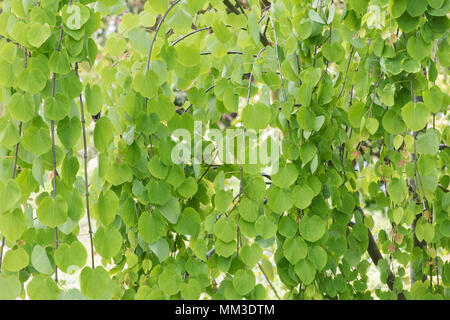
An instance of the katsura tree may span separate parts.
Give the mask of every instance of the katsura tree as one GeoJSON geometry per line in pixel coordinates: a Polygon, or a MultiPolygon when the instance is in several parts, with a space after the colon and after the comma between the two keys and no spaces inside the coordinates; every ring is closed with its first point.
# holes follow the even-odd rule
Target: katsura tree
{"type": "Polygon", "coordinates": [[[302,1],[280,0],[161,0],[139,1],[109,0],[5,0],[0,3],[0,299],[64,299],[448,299],[450,295],[450,203],[448,166],[450,162],[450,130],[448,124],[449,17],[450,0],[324,0],[302,1]],[[266,150],[272,161],[250,161],[248,154],[258,147],[266,150]],[[241,133],[229,138],[230,129],[241,133]],[[244,156],[233,162],[240,150],[244,156]],[[68,290],[70,281],[76,288],[68,290]]]}

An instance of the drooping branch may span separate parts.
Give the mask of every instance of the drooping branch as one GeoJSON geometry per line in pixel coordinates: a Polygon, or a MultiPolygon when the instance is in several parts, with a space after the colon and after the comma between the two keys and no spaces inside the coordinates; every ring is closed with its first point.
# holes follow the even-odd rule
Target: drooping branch
{"type": "Polygon", "coordinates": [[[281,299],[277,291],[268,277],[266,273],[262,267],[260,263],[258,263],[258,265],[266,280],[269,284],[272,290],[275,294],[278,299],[278,300],[282,300],[281,299]]]}
{"type": "Polygon", "coordinates": [[[146,67],[146,71],[148,71],[150,67],[151,56],[153,48],[155,42],[161,26],[168,14],[174,6],[180,2],[182,0],[177,0],[171,4],[161,19],[160,19],[155,31],[155,33],[150,46],[148,55],[146,67]]]}
{"type": "MultiPolygon", "coordinates": [[[[53,177],[53,191],[52,196],[54,200],[56,197],[56,179],[57,175],[56,166],[56,154],[55,147],[54,120],[51,120],[51,132],[52,154],[53,177]]],[[[56,77],[55,71],[52,75],[52,82],[51,97],[55,99],[56,77]]],[[[63,31],[63,27],[61,23],[60,28],[59,37],[57,46],[56,51],[60,51],[61,47],[61,43],[63,31]]],[[[55,246],[55,250],[59,249],[58,248],[58,228],[56,227],[54,228],[55,246]]],[[[58,282],[58,268],[55,263],[55,282],[58,282]]]]}
{"type": "Polygon", "coordinates": [[[241,13],[238,8],[233,5],[229,0],[223,0],[223,2],[228,9],[235,14],[238,15],[241,13]]]}
{"type": "MultiPolygon", "coordinates": [[[[19,142],[18,142],[15,147],[14,158],[12,174],[12,179],[14,179],[16,175],[16,171],[18,156],[19,142]]],[[[5,245],[5,236],[2,236],[2,240],[0,250],[0,273],[1,271],[2,263],[3,253],[5,245]]],[[[21,136],[22,126],[22,122],[19,122],[19,137],[21,136]]],[[[25,68],[26,66],[26,59],[27,51],[25,47],[25,49],[25,68]]]]}
{"type": "MultiPolygon", "coordinates": [[[[16,171],[18,158],[19,141],[15,147],[14,158],[12,174],[12,179],[14,179],[16,175],[16,171]]],[[[3,254],[5,243],[5,236],[2,236],[2,239],[0,249],[0,273],[2,264],[3,254]]],[[[28,64],[28,51],[26,47],[24,47],[24,69],[26,69],[28,64]]],[[[20,138],[22,130],[22,121],[19,121],[19,138],[20,138]]]]}
{"type": "MultiPolygon", "coordinates": [[[[88,161],[87,160],[88,156],[87,155],[87,142],[85,124],[84,108],[83,105],[82,93],[81,92],[79,97],[80,107],[80,112],[82,128],[83,142],[83,147],[84,169],[85,191],[86,206],[86,210],[88,222],[89,233],[90,241],[91,257],[91,261],[92,269],[95,269],[94,257],[93,238],[93,234],[90,213],[88,180],[87,165],[88,161]]],[[[75,72],[77,77],[79,78],[78,69],[78,63],[75,63],[75,72]]]]}
{"type": "Polygon", "coordinates": [[[279,56],[278,48],[278,44],[276,32],[274,23],[272,18],[269,14],[269,17],[273,31],[274,36],[275,46],[276,55],[279,71],[280,81],[281,83],[284,100],[285,101],[287,101],[287,97],[284,85],[283,77],[281,73],[281,64],[279,56]]]}
{"type": "MultiPolygon", "coordinates": [[[[229,0],[223,0],[223,2],[225,5],[230,11],[231,12],[237,15],[241,14],[241,10],[245,17],[247,17],[247,16],[241,5],[237,1],[238,6],[237,7],[232,4],[229,0]],[[238,9],[239,7],[240,9],[240,10],[238,9]]],[[[265,34],[265,32],[259,32],[259,35],[261,43],[265,46],[271,46],[271,44],[269,40],[267,38],[265,34]]],[[[262,21],[264,16],[265,16],[265,13],[264,13],[258,23],[262,21]]]]}
{"type": "MultiPolygon", "coordinates": [[[[249,75],[249,80],[247,96],[246,102],[247,106],[249,103],[251,90],[251,86],[253,75],[253,71],[252,69],[249,75]]],[[[263,47],[256,56],[256,58],[260,57],[260,56],[265,49],[265,47],[263,47]]]]}
{"type": "Polygon", "coordinates": [[[348,61],[345,72],[343,80],[342,86],[339,93],[337,97],[337,99],[339,99],[344,89],[344,88],[346,81],[348,71],[351,60],[353,54],[354,48],[353,44],[351,47],[351,50],[349,56],[348,61]]]}
{"type": "MultiPolygon", "coordinates": [[[[369,241],[367,251],[371,259],[375,265],[378,265],[378,262],[383,258],[381,253],[372,234],[368,228],[368,237],[369,241]]],[[[394,286],[395,276],[391,270],[390,269],[388,275],[387,280],[387,284],[390,290],[392,291],[394,290],[394,286]]],[[[397,294],[398,301],[399,300],[406,300],[406,298],[403,293],[404,292],[401,292],[397,294]]],[[[362,215],[364,218],[364,213],[362,209],[360,207],[356,207],[356,211],[357,209],[362,215]]],[[[348,226],[352,227],[356,224],[353,222],[349,222],[348,226]]]]}
{"type": "Polygon", "coordinates": [[[188,33],[176,40],[170,45],[173,46],[174,46],[179,42],[190,36],[199,32],[207,30],[211,30],[211,27],[209,26],[207,27],[201,28],[188,33]]]}

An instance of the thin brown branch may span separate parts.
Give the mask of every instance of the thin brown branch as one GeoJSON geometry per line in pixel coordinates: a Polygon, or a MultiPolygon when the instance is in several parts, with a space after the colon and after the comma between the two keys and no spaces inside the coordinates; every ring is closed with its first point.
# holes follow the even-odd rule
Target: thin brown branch
{"type": "MultiPolygon", "coordinates": [[[[81,92],[79,97],[80,107],[80,113],[82,126],[83,142],[83,147],[84,155],[83,153],[84,163],[84,171],[85,189],[86,209],[88,224],[90,241],[91,257],[91,261],[92,269],[95,269],[94,256],[93,238],[93,234],[90,213],[88,181],[88,176],[87,169],[88,171],[87,150],[87,141],[85,125],[84,107],[83,104],[82,94],[81,92]]],[[[77,77],[79,78],[78,69],[78,63],[75,63],[75,72],[77,77]]]]}
{"type": "Polygon", "coordinates": [[[269,284],[272,290],[275,294],[277,296],[278,300],[282,300],[281,299],[277,291],[270,280],[262,267],[260,263],[258,263],[258,265],[264,276],[266,280],[269,284]]]}
{"type": "MultiPolygon", "coordinates": [[[[383,258],[381,253],[372,234],[370,230],[368,228],[368,236],[369,242],[368,246],[367,251],[371,259],[375,265],[378,265],[378,262],[383,258]]],[[[388,275],[387,280],[387,284],[390,290],[394,292],[394,286],[395,276],[391,270],[390,269],[388,275]]],[[[401,292],[397,294],[398,301],[399,300],[406,300],[406,298],[403,293],[404,292],[401,292]]],[[[362,209],[360,207],[356,207],[356,211],[357,209],[362,215],[364,218],[364,213],[362,209]]],[[[355,223],[353,222],[349,222],[349,226],[352,227],[355,223]]]]}

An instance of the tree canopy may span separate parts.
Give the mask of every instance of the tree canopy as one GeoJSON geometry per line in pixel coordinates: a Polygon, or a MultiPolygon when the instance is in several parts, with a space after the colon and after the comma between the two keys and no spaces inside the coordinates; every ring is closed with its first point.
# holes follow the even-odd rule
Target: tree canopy
{"type": "Polygon", "coordinates": [[[450,299],[450,202],[448,169],[450,162],[450,130],[448,124],[450,50],[449,27],[450,0],[175,0],[128,1],[122,0],[3,0],[0,9],[0,299],[409,299],[450,299]],[[224,133],[239,128],[243,136],[225,154],[246,153],[242,162],[225,161],[216,152],[229,141],[211,138],[207,132],[224,133]],[[247,154],[256,147],[266,148],[271,161],[249,162],[247,154]],[[195,156],[174,162],[174,150],[188,151],[195,156]],[[262,134],[251,141],[252,129],[262,134]],[[175,132],[188,133],[182,139],[175,132]]]}

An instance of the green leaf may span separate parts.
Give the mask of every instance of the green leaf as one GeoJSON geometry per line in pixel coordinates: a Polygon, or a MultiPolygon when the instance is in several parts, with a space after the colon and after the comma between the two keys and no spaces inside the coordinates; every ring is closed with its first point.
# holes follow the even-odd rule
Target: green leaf
{"type": "Polygon", "coordinates": [[[49,151],[52,145],[50,136],[48,128],[37,128],[32,126],[25,130],[24,134],[22,138],[22,143],[24,148],[32,153],[37,156],[39,156],[49,151]]]}
{"type": "Polygon", "coordinates": [[[109,166],[105,177],[106,181],[107,181],[112,184],[112,185],[117,186],[126,182],[131,182],[132,176],[132,172],[129,166],[123,163],[114,163],[109,166]]]}
{"type": "Polygon", "coordinates": [[[171,119],[175,112],[175,107],[172,100],[168,97],[164,95],[157,95],[159,96],[149,101],[149,112],[154,113],[156,113],[161,121],[168,121],[171,119]]]}
{"type": "Polygon", "coordinates": [[[445,0],[428,0],[428,5],[433,8],[436,9],[437,9],[441,8],[445,0]]]}
{"type": "Polygon", "coordinates": [[[291,264],[295,264],[300,260],[306,258],[308,251],[308,247],[304,240],[300,237],[296,236],[298,237],[295,237],[287,238],[283,244],[283,253],[286,258],[291,264]]]}
{"type": "Polygon", "coordinates": [[[3,275],[0,275],[0,288],[2,288],[2,290],[0,290],[0,299],[3,300],[16,300],[19,296],[22,290],[22,287],[20,282],[16,275],[11,275],[7,276],[3,275]]]}
{"type": "Polygon", "coordinates": [[[389,0],[389,12],[393,18],[397,18],[399,17],[405,12],[407,4],[407,0],[389,0]]]}
{"type": "Polygon", "coordinates": [[[260,130],[266,128],[269,124],[271,117],[271,112],[268,106],[262,103],[257,103],[253,105],[250,104],[245,106],[242,112],[242,119],[244,126],[248,129],[260,130]]]}
{"type": "Polygon", "coordinates": [[[262,257],[263,252],[261,248],[258,244],[255,243],[250,246],[248,245],[243,246],[240,251],[240,257],[243,262],[250,268],[252,268],[255,264],[259,262],[262,257]]]}
{"type": "Polygon", "coordinates": [[[403,133],[406,129],[406,125],[402,119],[400,112],[395,111],[391,109],[387,111],[384,115],[382,119],[382,124],[384,128],[388,133],[393,134],[399,134],[403,133]]]}
{"type": "Polygon", "coordinates": [[[233,194],[232,190],[227,191],[223,190],[218,190],[215,196],[215,208],[220,212],[226,212],[230,206],[233,200],[233,194]]]}
{"type": "Polygon", "coordinates": [[[375,118],[368,118],[365,122],[365,126],[369,133],[373,135],[374,134],[377,132],[379,123],[378,124],[378,120],[375,118]]]}
{"type": "Polygon", "coordinates": [[[19,247],[18,249],[13,250],[11,249],[7,251],[6,252],[4,256],[2,266],[6,270],[13,272],[17,272],[26,267],[29,263],[29,256],[25,249],[23,247],[19,247]]]}
{"type": "Polygon", "coordinates": [[[161,262],[165,260],[169,257],[170,252],[169,250],[169,246],[167,240],[163,238],[161,238],[154,243],[149,245],[150,248],[156,255],[161,262]]]}
{"type": "Polygon", "coordinates": [[[162,205],[166,204],[169,200],[171,193],[170,194],[171,190],[170,187],[166,182],[162,181],[156,181],[152,179],[147,185],[148,198],[150,203],[156,205],[162,205]]]}
{"type": "Polygon", "coordinates": [[[20,137],[19,136],[19,131],[17,127],[13,122],[14,121],[7,121],[7,123],[5,118],[3,124],[5,123],[7,124],[3,125],[3,130],[0,131],[0,144],[6,147],[11,147],[19,142],[20,137]]]}
{"type": "Polygon", "coordinates": [[[304,184],[300,184],[295,186],[292,192],[292,196],[294,200],[294,205],[298,208],[302,210],[305,209],[310,206],[311,202],[314,197],[314,192],[308,185],[304,184]]]}
{"type": "Polygon", "coordinates": [[[422,101],[415,104],[413,102],[409,102],[401,108],[401,112],[402,118],[408,128],[414,131],[417,131],[422,129],[426,126],[429,114],[429,110],[422,101]]]}
{"type": "Polygon", "coordinates": [[[230,219],[229,219],[222,215],[217,221],[214,226],[214,234],[221,240],[225,242],[230,242],[234,240],[235,239],[237,227],[235,222],[230,219]]]}
{"type": "Polygon", "coordinates": [[[163,292],[168,295],[171,296],[176,294],[180,291],[181,279],[180,275],[174,273],[172,270],[168,269],[164,269],[162,273],[159,275],[158,280],[158,285],[163,292]]]}
{"type": "Polygon", "coordinates": [[[21,237],[23,233],[26,229],[26,223],[24,215],[20,209],[15,209],[15,210],[0,214],[0,232],[8,241],[12,242],[16,242],[21,237]]]}
{"type": "Polygon", "coordinates": [[[264,215],[261,215],[257,220],[255,224],[255,229],[258,234],[264,239],[269,239],[273,237],[276,234],[277,230],[277,225],[268,217],[264,215]]]}
{"type": "Polygon", "coordinates": [[[293,237],[297,232],[298,228],[297,222],[290,216],[283,216],[280,220],[279,224],[278,225],[278,232],[282,235],[287,238],[293,237]]]}
{"type": "Polygon", "coordinates": [[[419,0],[408,0],[407,3],[407,7],[406,9],[409,14],[413,17],[421,16],[425,11],[427,7],[428,3],[427,1],[419,0]]]}
{"type": "Polygon", "coordinates": [[[183,197],[187,199],[191,198],[196,194],[198,190],[198,186],[196,180],[192,177],[187,177],[183,182],[177,189],[177,192],[183,197]]]}
{"type": "Polygon", "coordinates": [[[299,261],[299,262],[295,264],[295,272],[298,276],[304,285],[308,285],[312,283],[315,278],[316,271],[314,266],[309,260],[305,259],[304,259],[299,261]]]}
{"type": "Polygon", "coordinates": [[[36,245],[33,249],[31,256],[31,263],[34,268],[39,272],[45,274],[50,275],[52,274],[54,270],[51,264],[48,256],[45,250],[42,246],[38,245],[36,245]]]}
{"type": "Polygon", "coordinates": [[[203,290],[199,281],[198,281],[194,278],[190,278],[187,283],[185,282],[181,283],[181,295],[183,299],[190,300],[198,300],[203,290]]]}
{"type": "Polygon", "coordinates": [[[405,11],[400,17],[396,19],[398,24],[400,28],[403,32],[408,33],[414,31],[419,23],[420,19],[417,17],[413,17],[408,14],[409,13],[405,11]]]}
{"type": "Polygon", "coordinates": [[[97,149],[98,150],[102,152],[106,150],[113,137],[113,126],[111,122],[108,118],[109,117],[101,117],[97,122],[95,126],[94,133],[94,144],[97,149]]]}
{"type": "Polygon", "coordinates": [[[348,111],[348,119],[353,128],[359,128],[361,123],[362,116],[365,109],[365,104],[361,102],[357,102],[352,104],[348,111]]]}
{"type": "Polygon", "coordinates": [[[169,200],[165,205],[156,207],[158,208],[158,209],[161,213],[170,223],[175,224],[177,221],[180,214],[180,206],[179,202],[175,197],[171,196],[170,196],[169,200]]]}
{"type": "Polygon", "coordinates": [[[286,166],[279,169],[276,173],[272,175],[272,183],[277,186],[281,188],[286,188],[293,184],[296,180],[298,176],[298,172],[295,166],[291,164],[287,164],[286,166]]]}
{"type": "Polygon", "coordinates": [[[47,75],[42,71],[37,68],[28,68],[19,73],[18,77],[18,81],[19,88],[31,94],[36,94],[43,90],[47,83],[47,75]]]}
{"type": "Polygon", "coordinates": [[[44,108],[45,116],[50,120],[62,120],[68,114],[70,107],[70,102],[64,95],[57,93],[54,98],[50,97],[46,98],[45,101],[44,108]]]}
{"type": "Polygon", "coordinates": [[[119,204],[119,200],[116,194],[111,190],[107,190],[102,192],[101,191],[99,198],[97,202],[96,209],[99,219],[104,226],[107,226],[113,222],[116,216],[118,209],[119,204]]]}
{"type": "Polygon", "coordinates": [[[81,268],[85,265],[87,257],[87,253],[85,248],[82,243],[78,241],[73,241],[70,245],[65,243],[61,244],[55,252],[55,261],[58,267],[64,272],[69,273],[73,273],[81,268]]]}
{"type": "Polygon", "coordinates": [[[87,110],[91,115],[95,115],[99,113],[101,110],[104,100],[102,91],[99,85],[93,85],[92,87],[88,84],[85,89],[85,93],[86,105],[87,110]]]}
{"type": "Polygon", "coordinates": [[[143,212],[140,217],[138,222],[138,226],[139,234],[142,238],[142,239],[150,244],[156,242],[159,238],[163,236],[164,231],[165,227],[165,223],[163,217],[158,211],[155,211],[150,214],[147,212],[143,212]]]}
{"type": "Polygon", "coordinates": [[[120,38],[115,35],[111,35],[113,36],[108,37],[105,48],[105,52],[109,53],[110,55],[114,57],[118,57],[125,51],[127,44],[126,40],[124,38],[120,38]]]}
{"type": "Polygon", "coordinates": [[[90,15],[90,11],[87,7],[80,3],[74,3],[71,5],[64,5],[61,11],[62,13],[62,18],[65,26],[72,30],[79,30],[89,19],[90,15]]]}
{"type": "Polygon", "coordinates": [[[31,300],[57,300],[60,294],[60,290],[58,286],[54,280],[48,276],[42,275],[35,275],[27,286],[27,294],[31,300]]]}
{"type": "Polygon", "coordinates": [[[165,179],[168,173],[168,168],[163,164],[158,156],[155,156],[149,161],[148,166],[151,175],[159,179],[165,179]]]}
{"type": "Polygon", "coordinates": [[[316,147],[313,143],[309,142],[305,142],[307,143],[303,143],[300,147],[300,158],[303,163],[306,164],[308,163],[313,159],[317,152],[317,148],[316,147]]]}
{"type": "Polygon", "coordinates": [[[228,29],[223,22],[218,19],[216,19],[212,26],[212,29],[217,38],[223,43],[227,43],[232,37],[232,34],[228,29]]]}
{"type": "Polygon", "coordinates": [[[408,40],[407,45],[407,51],[410,56],[414,59],[418,61],[422,61],[422,60],[430,55],[432,48],[432,47],[431,43],[428,43],[423,40],[422,37],[416,38],[415,36],[411,36],[408,40]]]}
{"type": "Polygon", "coordinates": [[[403,140],[403,136],[399,135],[397,135],[394,139],[393,141],[394,147],[397,151],[403,143],[404,139],[403,140]]]}
{"type": "Polygon", "coordinates": [[[308,257],[314,265],[316,270],[320,272],[326,266],[327,262],[327,252],[320,246],[314,246],[309,248],[308,257]]]}
{"type": "Polygon", "coordinates": [[[17,182],[17,180],[9,179],[5,182],[0,180],[0,203],[2,204],[0,208],[0,213],[10,210],[16,207],[18,204],[17,202],[20,200],[22,192],[21,188],[17,182]]]}
{"type": "Polygon", "coordinates": [[[272,185],[269,189],[267,196],[267,202],[270,209],[276,213],[280,214],[288,210],[292,207],[294,203],[294,199],[289,189],[282,189],[272,185]]]}
{"type": "Polygon", "coordinates": [[[431,112],[435,113],[439,111],[442,107],[444,102],[444,96],[441,90],[436,86],[432,86],[429,90],[425,90],[423,93],[423,99],[425,104],[429,109],[431,112]]]}
{"type": "Polygon", "coordinates": [[[154,96],[157,92],[157,88],[156,84],[158,83],[158,77],[156,73],[151,70],[150,70],[145,73],[143,72],[138,72],[135,76],[132,83],[133,88],[143,96],[146,97],[150,98],[154,96]]]}
{"type": "Polygon", "coordinates": [[[416,144],[417,148],[417,151],[424,154],[436,155],[438,153],[439,149],[440,140],[438,131],[432,128],[429,128],[425,133],[421,133],[417,136],[417,140],[416,144]]]}
{"type": "Polygon", "coordinates": [[[308,15],[311,20],[320,24],[326,24],[325,22],[317,12],[311,9],[308,14],[308,15]]]}
{"type": "Polygon", "coordinates": [[[341,44],[337,42],[331,42],[333,43],[326,42],[322,47],[322,52],[324,56],[328,61],[337,62],[345,58],[345,51],[341,44]]]}
{"type": "Polygon", "coordinates": [[[11,64],[5,61],[0,61],[0,86],[5,87],[10,87],[14,85],[14,78],[13,69],[11,64]]]}
{"type": "Polygon", "coordinates": [[[193,45],[189,45],[183,42],[177,45],[176,49],[178,62],[183,66],[188,67],[192,67],[196,66],[201,63],[200,62],[200,58],[201,59],[199,46],[193,45]]]}
{"type": "Polygon", "coordinates": [[[177,222],[174,226],[175,231],[182,234],[195,236],[200,230],[200,226],[201,220],[200,216],[196,210],[190,207],[186,207],[183,211],[179,217],[177,222]]]}
{"type": "Polygon", "coordinates": [[[51,33],[50,27],[47,23],[43,24],[37,23],[32,23],[28,25],[27,36],[28,43],[37,48],[38,48],[50,37],[51,33]]]}
{"type": "Polygon", "coordinates": [[[122,237],[120,233],[112,224],[106,227],[100,226],[95,233],[94,238],[94,246],[97,251],[103,258],[108,259],[118,254],[121,248],[122,244],[122,237]]]}
{"type": "Polygon", "coordinates": [[[310,108],[306,107],[300,107],[297,112],[297,116],[296,114],[298,124],[299,124],[300,128],[306,131],[313,131],[315,127],[316,116],[315,115],[311,110],[310,108]]]}
{"type": "Polygon", "coordinates": [[[49,62],[50,71],[56,73],[61,74],[65,74],[69,73],[71,69],[69,57],[67,51],[63,50],[61,51],[57,51],[57,50],[52,53],[50,57],[49,62]]]}
{"type": "Polygon", "coordinates": [[[98,299],[104,295],[110,284],[111,280],[109,276],[107,271],[101,266],[97,266],[94,271],[91,267],[85,267],[82,271],[80,275],[80,287],[83,294],[87,297],[93,299],[98,299]]]}
{"type": "Polygon", "coordinates": [[[235,274],[233,278],[233,285],[237,293],[243,296],[251,292],[255,286],[256,280],[255,276],[251,270],[245,270],[239,269],[235,274]]]}
{"type": "Polygon", "coordinates": [[[327,223],[318,216],[314,214],[312,217],[306,216],[302,217],[300,221],[299,226],[300,235],[306,240],[310,242],[315,242],[321,239],[325,233],[327,229],[327,223]]]}
{"type": "Polygon", "coordinates": [[[257,201],[251,200],[247,198],[242,198],[238,206],[238,210],[241,217],[243,219],[249,222],[255,222],[258,216],[259,210],[257,201]]]}
{"type": "Polygon", "coordinates": [[[66,201],[62,196],[58,194],[54,199],[48,196],[43,199],[39,204],[36,211],[39,221],[46,226],[52,228],[56,227],[62,224],[67,220],[68,214],[68,205],[66,201]]]}
{"type": "Polygon", "coordinates": [[[82,126],[80,119],[77,117],[68,118],[70,117],[66,117],[57,123],[57,131],[58,137],[63,145],[68,149],[72,149],[76,144],[81,136],[82,126]]]}
{"type": "Polygon", "coordinates": [[[23,122],[27,122],[33,119],[35,111],[35,105],[33,97],[30,93],[22,93],[16,92],[10,99],[7,105],[7,109],[9,114],[14,118],[18,120],[23,122]]]}
{"type": "Polygon", "coordinates": [[[403,179],[393,178],[387,185],[387,192],[388,192],[391,199],[397,204],[402,202],[406,198],[407,194],[407,188],[405,183],[403,179]]]}

